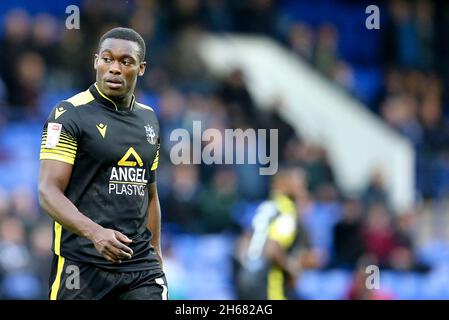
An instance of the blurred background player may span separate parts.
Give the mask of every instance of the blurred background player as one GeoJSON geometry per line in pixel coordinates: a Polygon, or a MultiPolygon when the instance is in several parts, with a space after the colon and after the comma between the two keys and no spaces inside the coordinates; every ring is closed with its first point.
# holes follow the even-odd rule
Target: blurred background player
{"type": "Polygon", "coordinates": [[[252,221],[252,229],[243,234],[236,250],[236,278],[238,295],[238,299],[265,300],[275,300],[296,299],[296,281],[301,270],[318,266],[317,256],[310,248],[310,241],[307,234],[300,221],[300,214],[297,203],[303,199],[307,189],[306,177],[304,171],[296,167],[280,169],[277,174],[273,176],[270,187],[270,199],[260,204],[252,221]]]}

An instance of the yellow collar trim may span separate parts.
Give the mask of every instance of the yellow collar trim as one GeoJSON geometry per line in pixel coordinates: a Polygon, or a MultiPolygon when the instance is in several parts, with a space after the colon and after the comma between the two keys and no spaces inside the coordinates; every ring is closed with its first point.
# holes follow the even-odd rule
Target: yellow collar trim
{"type": "Polygon", "coordinates": [[[97,83],[93,84],[95,85],[95,87],[101,96],[105,99],[111,102],[111,104],[112,102],[115,108],[117,112],[118,110],[118,108],[115,102],[109,98],[101,92],[97,85],[97,83]]]}
{"type": "MultiPolygon", "coordinates": [[[[117,112],[118,110],[118,108],[115,102],[101,92],[97,85],[97,83],[94,83],[95,87],[100,95],[107,100],[111,102],[114,106],[116,110],[117,112]]],[[[132,111],[133,110],[135,102],[135,96],[134,93],[131,100],[130,111],[132,111]]]]}

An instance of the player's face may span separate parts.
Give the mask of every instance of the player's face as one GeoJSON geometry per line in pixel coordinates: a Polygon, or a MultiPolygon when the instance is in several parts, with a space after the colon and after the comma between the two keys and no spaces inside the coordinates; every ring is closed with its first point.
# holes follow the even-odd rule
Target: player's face
{"type": "Polygon", "coordinates": [[[299,199],[306,189],[306,183],[304,175],[299,171],[293,171],[289,178],[289,187],[291,195],[296,199],[299,199]]]}
{"type": "Polygon", "coordinates": [[[105,95],[111,98],[122,98],[133,93],[136,84],[137,76],[141,76],[144,74],[146,63],[140,61],[138,54],[139,50],[138,44],[132,41],[110,38],[103,41],[99,49],[99,53],[95,57],[96,81],[99,88],[105,95]]]}

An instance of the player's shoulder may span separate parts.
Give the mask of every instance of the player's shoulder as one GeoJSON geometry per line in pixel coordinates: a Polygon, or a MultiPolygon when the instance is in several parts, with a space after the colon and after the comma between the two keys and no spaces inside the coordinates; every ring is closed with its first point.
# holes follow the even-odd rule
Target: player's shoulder
{"type": "Polygon", "coordinates": [[[68,120],[72,121],[76,121],[77,117],[77,110],[84,108],[79,108],[86,105],[95,99],[88,89],[87,91],[80,92],[64,100],[59,101],[54,107],[50,114],[49,119],[56,121],[64,121],[68,120]]]}
{"type": "Polygon", "coordinates": [[[135,101],[135,102],[134,106],[135,110],[145,110],[151,112],[155,113],[154,112],[154,109],[151,107],[140,102],[135,101]]]}
{"type": "Polygon", "coordinates": [[[94,98],[94,97],[89,90],[87,90],[78,93],[64,100],[59,101],[56,105],[54,109],[57,110],[61,111],[63,109],[67,111],[73,111],[77,109],[88,104],[95,99],[94,98]]]}
{"type": "Polygon", "coordinates": [[[150,124],[158,126],[158,121],[157,116],[153,108],[149,106],[142,103],[136,101],[134,104],[134,110],[137,111],[136,113],[138,117],[139,117],[145,121],[149,121],[150,124]]]}
{"type": "Polygon", "coordinates": [[[253,223],[261,223],[266,224],[270,222],[273,218],[275,218],[278,213],[276,209],[275,203],[271,200],[266,200],[262,202],[257,206],[255,214],[253,218],[253,223]]]}
{"type": "Polygon", "coordinates": [[[62,101],[59,103],[68,107],[72,107],[75,108],[87,105],[88,104],[95,99],[89,89],[78,93],[74,95],[69,98],[62,101]]]}

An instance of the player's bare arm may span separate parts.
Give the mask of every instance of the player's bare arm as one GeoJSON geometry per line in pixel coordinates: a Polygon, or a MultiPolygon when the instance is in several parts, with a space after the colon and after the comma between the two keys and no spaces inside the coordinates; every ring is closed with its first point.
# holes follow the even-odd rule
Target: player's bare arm
{"type": "Polygon", "coordinates": [[[69,182],[72,170],[72,165],[63,162],[52,160],[42,160],[41,163],[39,181],[39,200],[42,207],[50,216],[65,228],[75,233],[92,241],[97,251],[107,260],[113,262],[120,262],[124,259],[131,259],[133,252],[127,245],[132,241],[118,231],[110,229],[104,228],[81,213],[76,207],[64,194],[64,192],[69,182]]]}
{"type": "Polygon", "coordinates": [[[147,226],[150,230],[153,236],[151,242],[151,243],[155,250],[157,254],[162,268],[163,266],[162,255],[160,243],[161,216],[160,204],[159,201],[156,182],[149,184],[148,189],[149,195],[148,218],[148,224],[147,226]]]}
{"type": "Polygon", "coordinates": [[[265,257],[270,261],[285,271],[290,277],[295,278],[299,269],[299,263],[289,258],[287,253],[278,242],[270,239],[268,239],[265,245],[264,250],[265,257]]]}

